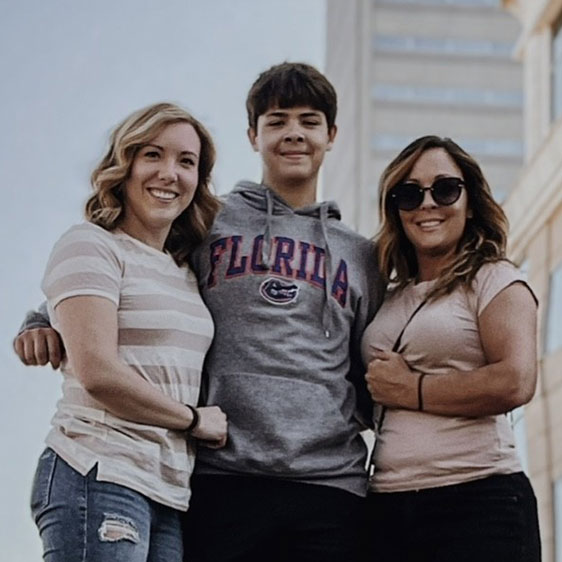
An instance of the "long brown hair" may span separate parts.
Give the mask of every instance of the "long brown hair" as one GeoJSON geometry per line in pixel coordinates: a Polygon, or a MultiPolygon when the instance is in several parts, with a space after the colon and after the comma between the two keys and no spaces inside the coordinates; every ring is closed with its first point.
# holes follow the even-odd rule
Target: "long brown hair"
{"type": "Polygon", "coordinates": [[[389,191],[407,177],[415,163],[424,151],[435,148],[443,148],[462,171],[468,198],[468,207],[472,212],[472,217],[467,219],[464,231],[457,248],[456,256],[452,263],[439,277],[430,294],[432,298],[451,292],[458,284],[470,285],[481,265],[485,263],[506,259],[506,251],[508,222],[504,212],[498,203],[493,199],[489,185],[485,178],[479,165],[473,158],[451,139],[431,135],[417,138],[405,148],[391,161],[382,174],[379,185],[379,209],[381,220],[380,228],[375,238],[378,247],[379,263],[382,274],[386,281],[402,287],[418,276],[418,265],[415,249],[406,236],[397,210],[390,200],[389,191]]]}
{"type": "Polygon", "coordinates": [[[123,184],[128,179],[134,159],[140,148],[160,133],[167,125],[179,122],[185,122],[193,126],[200,140],[201,146],[198,168],[198,184],[192,202],[173,222],[164,247],[180,266],[187,263],[189,254],[205,237],[220,207],[219,200],[211,193],[211,174],[216,158],[216,152],[211,136],[203,125],[189,113],[177,105],[169,103],[157,103],[134,112],[115,128],[110,137],[110,145],[108,151],[93,172],[91,178],[94,193],[88,200],[85,207],[85,215],[87,220],[108,230],[113,230],[118,226],[123,216],[123,184]]]}

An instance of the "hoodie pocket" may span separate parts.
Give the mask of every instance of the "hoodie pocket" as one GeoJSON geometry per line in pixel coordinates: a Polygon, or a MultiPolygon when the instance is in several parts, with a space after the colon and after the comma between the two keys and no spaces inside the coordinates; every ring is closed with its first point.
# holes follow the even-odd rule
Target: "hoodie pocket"
{"type": "Polygon", "coordinates": [[[218,405],[227,413],[229,424],[229,435],[227,447],[219,452],[219,457],[235,468],[260,470],[267,466],[267,472],[280,475],[304,471],[309,472],[333,472],[335,465],[342,466],[349,463],[349,443],[357,432],[352,421],[346,421],[326,387],[318,384],[281,377],[250,373],[235,373],[215,376],[210,388],[209,403],[218,405]]]}

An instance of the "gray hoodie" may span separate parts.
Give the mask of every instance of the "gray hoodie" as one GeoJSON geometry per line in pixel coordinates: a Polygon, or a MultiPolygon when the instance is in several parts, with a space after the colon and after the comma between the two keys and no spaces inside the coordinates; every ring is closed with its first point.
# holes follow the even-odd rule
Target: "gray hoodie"
{"type": "Polygon", "coordinates": [[[229,423],[228,444],[218,451],[199,447],[196,472],[203,474],[238,474],[276,477],[301,482],[334,486],[363,496],[366,492],[365,446],[359,434],[358,393],[365,393],[364,370],[358,350],[362,332],[379,303],[382,293],[372,243],[342,224],[337,206],[329,201],[294,210],[269,188],[249,182],[240,182],[226,198],[209,236],[193,255],[193,264],[198,276],[202,295],[213,316],[216,327],[215,338],[206,360],[205,404],[218,404],[227,414],[229,423]]]}

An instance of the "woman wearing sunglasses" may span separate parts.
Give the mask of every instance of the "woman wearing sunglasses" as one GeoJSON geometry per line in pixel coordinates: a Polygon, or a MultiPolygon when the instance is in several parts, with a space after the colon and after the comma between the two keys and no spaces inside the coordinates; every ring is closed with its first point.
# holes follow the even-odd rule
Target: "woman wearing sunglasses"
{"type": "Polygon", "coordinates": [[[368,366],[367,385],[375,404],[375,429],[377,438],[373,458],[374,470],[370,481],[369,512],[373,560],[406,562],[515,561],[534,562],[540,560],[540,544],[535,496],[518,460],[507,412],[531,400],[536,384],[536,299],[520,273],[505,257],[507,219],[494,198],[478,164],[452,140],[427,135],[412,142],[385,168],[380,183],[380,228],[377,238],[381,270],[390,284],[385,301],[363,337],[363,355],[368,366]]]}

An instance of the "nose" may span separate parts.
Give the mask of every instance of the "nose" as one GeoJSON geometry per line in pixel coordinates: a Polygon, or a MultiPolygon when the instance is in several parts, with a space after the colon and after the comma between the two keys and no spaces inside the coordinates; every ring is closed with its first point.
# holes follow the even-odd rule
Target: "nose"
{"type": "Polygon", "coordinates": [[[299,124],[293,123],[289,125],[289,126],[284,136],[284,140],[287,142],[304,142],[304,135],[301,128],[299,124]]]}
{"type": "Polygon", "coordinates": [[[162,160],[158,169],[158,178],[163,181],[167,183],[174,183],[177,179],[177,173],[176,169],[175,164],[172,160],[162,160]]]}
{"type": "Polygon", "coordinates": [[[425,188],[423,194],[423,199],[420,208],[435,208],[438,206],[433,199],[431,189],[425,188]]]}

